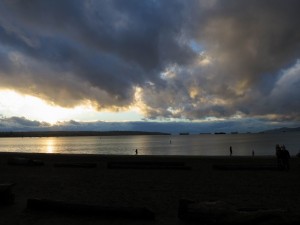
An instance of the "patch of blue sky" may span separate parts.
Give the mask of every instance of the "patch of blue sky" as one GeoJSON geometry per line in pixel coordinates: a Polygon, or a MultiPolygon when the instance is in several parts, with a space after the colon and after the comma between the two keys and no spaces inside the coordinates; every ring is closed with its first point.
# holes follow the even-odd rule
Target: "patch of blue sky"
{"type": "Polygon", "coordinates": [[[189,41],[189,45],[193,51],[200,54],[201,53],[205,51],[205,49],[203,45],[194,39],[192,39],[189,41]]]}

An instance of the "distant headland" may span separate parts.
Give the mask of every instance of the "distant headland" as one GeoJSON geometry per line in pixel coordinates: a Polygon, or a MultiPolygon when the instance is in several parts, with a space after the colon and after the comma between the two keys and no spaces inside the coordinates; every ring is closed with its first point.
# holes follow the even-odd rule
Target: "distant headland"
{"type": "Polygon", "coordinates": [[[261,133],[278,133],[293,132],[300,132],[300,127],[292,128],[291,128],[284,127],[280,128],[269,130],[262,131],[261,133]]]}

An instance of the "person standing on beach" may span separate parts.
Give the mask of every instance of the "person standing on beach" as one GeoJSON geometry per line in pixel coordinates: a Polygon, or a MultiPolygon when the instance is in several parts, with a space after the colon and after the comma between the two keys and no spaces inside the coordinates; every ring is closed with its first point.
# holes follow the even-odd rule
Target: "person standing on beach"
{"type": "Polygon", "coordinates": [[[230,156],[232,156],[232,146],[230,146],[230,156]]]}
{"type": "Polygon", "coordinates": [[[278,145],[280,144],[276,144],[275,148],[276,152],[277,162],[278,168],[281,169],[283,168],[282,157],[282,150],[280,146],[278,145]]]}
{"type": "Polygon", "coordinates": [[[136,155],[138,155],[138,149],[136,149],[135,152],[136,155]]]}
{"type": "Polygon", "coordinates": [[[289,151],[288,151],[284,145],[282,145],[281,150],[282,152],[281,153],[282,163],[283,169],[289,171],[290,167],[289,163],[290,157],[289,151]]]}

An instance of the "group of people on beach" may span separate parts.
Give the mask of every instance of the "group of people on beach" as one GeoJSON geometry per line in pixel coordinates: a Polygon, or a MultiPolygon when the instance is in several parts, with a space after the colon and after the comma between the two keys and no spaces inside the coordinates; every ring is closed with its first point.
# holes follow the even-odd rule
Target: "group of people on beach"
{"type": "Polygon", "coordinates": [[[276,149],[276,153],[278,168],[283,170],[287,170],[287,172],[290,168],[289,164],[290,154],[288,150],[286,149],[285,145],[282,145],[276,144],[275,149],[276,149]]]}

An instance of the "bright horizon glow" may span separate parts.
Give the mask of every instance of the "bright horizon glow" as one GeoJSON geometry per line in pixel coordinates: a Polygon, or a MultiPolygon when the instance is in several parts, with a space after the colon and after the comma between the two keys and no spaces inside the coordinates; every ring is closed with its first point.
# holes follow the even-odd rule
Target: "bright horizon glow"
{"type": "Polygon", "coordinates": [[[72,120],[84,122],[98,121],[115,122],[136,121],[140,121],[142,118],[137,109],[130,110],[121,112],[112,112],[106,111],[100,112],[96,111],[93,107],[87,105],[83,105],[72,108],[65,108],[58,106],[48,104],[47,102],[39,98],[33,96],[21,94],[11,90],[0,90],[0,116],[9,117],[15,116],[20,117],[24,117],[27,119],[40,121],[49,123],[53,125],[60,121],[67,121],[72,120]]]}

